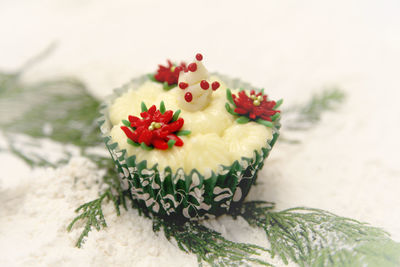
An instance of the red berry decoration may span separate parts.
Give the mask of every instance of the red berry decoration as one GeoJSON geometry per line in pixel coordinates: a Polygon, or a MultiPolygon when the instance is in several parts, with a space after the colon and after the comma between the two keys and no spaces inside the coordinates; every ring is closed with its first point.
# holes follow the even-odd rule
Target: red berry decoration
{"type": "Polygon", "coordinates": [[[209,89],[210,85],[209,84],[206,80],[202,80],[200,83],[200,87],[205,90],[209,89]]]}
{"type": "Polygon", "coordinates": [[[197,70],[197,64],[195,63],[191,63],[190,65],[189,63],[188,69],[189,71],[194,72],[197,70]]]}
{"type": "Polygon", "coordinates": [[[198,53],[197,55],[196,53],[196,58],[198,61],[202,61],[203,57],[202,54],[198,53]]]}
{"type": "Polygon", "coordinates": [[[216,81],[212,83],[212,90],[215,90],[213,91],[217,90],[220,86],[219,82],[216,81]]]}
{"type": "Polygon", "coordinates": [[[188,87],[188,83],[182,82],[179,83],[179,88],[183,89],[183,90],[187,88],[188,87]]]}
{"type": "Polygon", "coordinates": [[[175,66],[170,60],[167,61],[168,65],[167,66],[159,65],[159,67],[156,74],[154,75],[154,79],[159,82],[164,83],[166,82],[169,85],[177,84],[178,82],[179,75],[180,71],[185,70],[187,70],[186,64],[183,61],[179,66],[175,66]]]}
{"type": "Polygon", "coordinates": [[[174,115],[172,110],[168,110],[163,113],[153,105],[147,111],[140,113],[141,118],[134,116],[129,116],[129,121],[130,125],[121,126],[121,128],[130,140],[138,145],[143,143],[149,147],[153,147],[158,149],[165,150],[169,148],[168,142],[171,140],[175,141],[174,146],[183,146],[183,141],[176,134],[182,127],[184,123],[183,117],[174,121],[173,119],[174,115]]]}
{"type": "Polygon", "coordinates": [[[193,98],[193,97],[192,93],[188,92],[187,92],[184,97],[187,102],[191,102],[193,98]]]}

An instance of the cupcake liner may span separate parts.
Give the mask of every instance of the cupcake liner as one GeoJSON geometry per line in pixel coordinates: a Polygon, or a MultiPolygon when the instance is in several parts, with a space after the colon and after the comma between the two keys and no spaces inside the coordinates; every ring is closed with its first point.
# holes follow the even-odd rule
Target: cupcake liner
{"type": "MultiPolygon", "coordinates": [[[[101,115],[99,122],[103,139],[117,168],[123,189],[129,191],[133,199],[137,200],[151,212],[163,216],[176,216],[191,220],[196,219],[211,218],[228,212],[231,206],[242,201],[246,196],[257,177],[257,173],[264,166],[264,161],[278,138],[280,125],[278,119],[273,130],[273,136],[260,151],[254,151],[252,158],[243,157],[235,161],[229,166],[220,165],[218,171],[212,172],[206,176],[194,168],[187,174],[180,168],[174,173],[169,166],[160,171],[157,165],[147,166],[146,160],[137,159],[135,155],[128,157],[125,149],[120,149],[117,143],[113,143],[110,133],[112,125],[108,117],[108,108],[113,101],[129,88],[136,88],[148,79],[147,76],[141,76],[119,89],[115,90],[113,95],[101,108],[101,115]]],[[[216,74],[226,82],[228,88],[238,88],[242,87],[253,88],[252,86],[237,79],[231,79],[225,76],[216,74]]]]}

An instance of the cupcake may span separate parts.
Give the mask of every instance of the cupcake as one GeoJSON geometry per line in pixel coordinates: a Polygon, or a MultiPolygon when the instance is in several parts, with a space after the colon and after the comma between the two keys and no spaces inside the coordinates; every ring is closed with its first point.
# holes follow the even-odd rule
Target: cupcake
{"type": "Polygon", "coordinates": [[[198,53],[190,64],[173,64],[170,60],[166,66],[160,65],[156,73],[140,77],[133,80],[115,92],[102,107],[100,123],[103,137],[107,147],[117,167],[124,190],[129,190],[132,198],[137,200],[151,212],[161,216],[176,216],[188,219],[198,219],[214,217],[227,212],[234,204],[242,201],[248,193],[272,147],[278,138],[280,113],[278,108],[282,101],[271,101],[264,92],[238,80],[215,74],[210,74],[203,64],[203,56],[198,53]]]}

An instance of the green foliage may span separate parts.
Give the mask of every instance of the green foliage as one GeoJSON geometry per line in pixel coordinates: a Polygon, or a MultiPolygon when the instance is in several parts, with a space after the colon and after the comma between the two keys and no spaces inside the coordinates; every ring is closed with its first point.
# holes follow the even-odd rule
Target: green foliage
{"type": "Polygon", "coordinates": [[[190,132],[192,131],[186,130],[181,130],[175,133],[177,134],[175,135],[180,136],[186,136],[192,133],[190,132]]]}
{"type": "Polygon", "coordinates": [[[252,266],[252,263],[257,263],[266,266],[271,266],[273,265],[252,256],[261,254],[259,252],[268,251],[267,249],[251,244],[233,242],[226,239],[219,233],[204,226],[197,222],[190,221],[182,223],[178,221],[159,218],[156,216],[153,220],[153,230],[157,232],[163,229],[164,233],[168,240],[174,239],[179,248],[187,253],[192,253],[196,255],[200,267],[203,263],[207,263],[211,266],[252,266]]]}
{"type": "Polygon", "coordinates": [[[305,104],[300,106],[296,106],[285,111],[284,110],[285,115],[289,115],[290,118],[285,124],[288,129],[295,130],[304,130],[308,129],[321,120],[321,116],[324,112],[330,110],[334,110],[341,103],[345,100],[345,96],[344,92],[339,89],[335,87],[333,88],[329,88],[324,90],[319,93],[313,95],[309,101],[305,104]]]}
{"type": "Polygon", "coordinates": [[[227,89],[226,90],[226,97],[229,103],[230,103],[235,106],[234,100],[233,99],[231,90],[229,88],[227,89]]]}
{"type": "Polygon", "coordinates": [[[280,117],[280,113],[278,111],[277,113],[272,116],[271,115],[271,120],[274,121],[278,118],[280,117]]]}
{"type": "Polygon", "coordinates": [[[331,88],[321,92],[320,94],[315,94],[311,99],[305,106],[300,109],[300,115],[304,117],[303,119],[314,122],[320,120],[321,112],[323,111],[330,110],[334,109],[336,104],[341,102],[344,100],[345,96],[343,92],[337,88],[331,88]]]}
{"type": "Polygon", "coordinates": [[[179,109],[175,111],[173,115],[172,122],[177,121],[181,112],[181,110],[179,109]]]}
{"type": "Polygon", "coordinates": [[[164,114],[166,110],[166,109],[164,101],[161,101],[160,104],[160,109],[159,109],[162,115],[163,114],[164,114]]]}
{"type": "Polygon", "coordinates": [[[163,89],[167,91],[172,89],[172,88],[176,87],[176,84],[168,85],[167,81],[166,83],[165,81],[163,84],[163,89]]]}
{"type": "Polygon", "coordinates": [[[74,153],[80,151],[77,149],[72,149],[72,146],[69,146],[67,150],[65,146],[59,144],[58,142],[54,142],[47,139],[41,138],[34,138],[23,135],[13,133],[3,132],[2,137],[5,139],[7,146],[4,150],[9,152],[23,161],[32,168],[37,167],[56,167],[64,164],[68,162],[74,153]],[[57,153],[51,157],[48,157],[46,153],[42,148],[44,145],[56,149],[57,153]]]}
{"type": "Polygon", "coordinates": [[[274,212],[274,204],[266,202],[246,202],[237,210],[233,212],[233,216],[242,216],[250,225],[264,229],[271,246],[270,252],[272,257],[278,256],[287,264],[289,260],[303,266],[400,266],[400,244],[391,240],[386,232],[379,228],[373,227],[355,220],[338,216],[324,210],[298,207],[274,212]]]}
{"type": "Polygon", "coordinates": [[[231,106],[231,105],[228,104],[230,103],[226,103],[225,106],[225,110],[226,108],[227,112],[235,116],[239,114],[235,113],[231,106]]]}
{"type": "Polygon", "coordinates": [[[154,74],[147,74],[147,76],[149,79],[150,80],[154,82],[159,82],[155,79],[154,74]]]}
{"type": "Polygon", "coordinates": [[[130,127],[131,127],[131,123],[127,120],[122,120],[122,122],[125,126],[130,127]]]}
{"type": "Polygon", "coordinates": [[[171,148],[175,145],[176,141],[177,140],[173,140],[171,139],[166,143],[168,143],[168,147],[171,148]]]}
{"type": "Polygon", "coordinates": [[[75,210],[77,212],[81,212],[81,214],[73,219],[73,220],[68,226],[66,230],[71,231],[75,223],[81,220],[86,221],[84,228],[76,243],[76,247],[80,248],[84,242],[85,237],[87,237],[90,231],[94,228],[99,231],[103,227],[107,227],[102,210],[102,204],[105,198],[110,199],[114,198],[111,192],[108,188],[104,193],[100,195],[100,197],[92,201],[86,203],[82,205],[75,210]]]}
{"type": "Polygon", "coordinates": [[[141,112],[147,112],[148,110],[148,109],[145,103],[143,102],[141,102],[141,112]]]}
{"type": "Polygon", "coordinates": [[[153,149],[153,147],[149,146],[148,146],[143,142],[141,143],[140,144],[141,148],[145,150],[149,150],[148,151],[153,149]]]}
{"type": "MultiPolygon", "coordinates": [[[[272,128],[274,125],[272,122],[265,120],[261,119],[257,119],[256,122],[265,126],[268,127],[272,128]]],[[[277,114],[279,114],[278,112],[277,114]]]]}
{"type": "Polygon", "coordinates": [[[126,195],[121,186],[116,172],[114,168],[113,163],[110,159],[104,157],[91,154],[84,155],[97,163],[100,168],[106,169],[106,174],[103,178],[103,182],[108,185],[108,189],[104,192],[96,199],[86,203],[77,208],[74,212],[81,213],[74,218],[67,228],[68,231],[71,231],[74,225],[78,222],[84,222],[84,227],[76,243],[77,248],[81,248],[85,241],[85,239],[93,229],[99,230],[102,228],[107,227],[106,221],[103,214],[102,207],[104,201],[112,201],[115,207],[116,212],[119,217],[120,213],[120,205],[127,211],[126,195]]]}
{"type": "Polygon", "coordinates": [[[98,116],[99,101],[89,94],[86,88],[80,81],[70,78],[63,78],[39,82],[31,84],[27,84],[22,81],[20,74],[0,74],[0,127],[7,132],[20,133],[26,134],[38,138],[49,138],[56,141],[64,143],[71,143],[78,146],[90,146],[102,143],[99,137],[97,126],[95,121],[98,116]]]}
{"type": "Polygon", "coordinates": [[[244,116],[240,116],[240,117],[236,119],[236,122],[240,124],[244,124],[249,122],[250,120],[249,118],[244,116]]]}
{"type": "Polygon", "coordinates": [[[140,144],[135,142],[132,140],[128,138],[127,141],[128,144],[132,145],[137,147],[141,145],[140,144]]]}
{"type": "Polygon", "coordinates": [[[8,142],[9,144],[9,151],[15,156],[19,158],[32,168],[35,167],[56,167],[58,163],[59,164],[63,164],[60,162],[55,164],[44,158],[37,155],[27,155],[24,153],[19,149],[14,146],[12,142],[8,142]]]}
{"type": "Polygon", "coordinates": [[[276,110],[282,105],[283,101],[283,99],[281,99],[277,101],[273,109],[276,110]]]}

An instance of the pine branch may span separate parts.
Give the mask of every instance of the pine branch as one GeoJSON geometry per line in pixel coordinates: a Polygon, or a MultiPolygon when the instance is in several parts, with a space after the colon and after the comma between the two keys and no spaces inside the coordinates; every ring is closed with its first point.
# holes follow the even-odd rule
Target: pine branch
{"type": "Polygon", "coordinates": [[[332,88],[323,91],[319,94],[315,94],[307,104],[300,110],[300,114],[308,120],[312,121],[312,122],[320,120],[321,112],[328,110],[332,110],[335,106],[335,104],[342,102],[344,99],[344,93],[337,88],[332,88]]]}
{"type": "Polygon", "coordinates": [[[111,159],[102,156],[91,154],[84,153],[85,156],[98,164],[99,168],[106,169],[106,173],[103,177],[103,183],[107,184],[110,187],[96,199],[82,205],[75,210],[77,212],[82,212],[77,216],[76,216],[68,226],[66,230],[70,231],[76,222],[81,221],[85,221],[85,225],[80,236],[75,245],[80,248],[83,244],[84,240],[93,229],[99,230],[102,228],[107,227],[106,221],[103,215],[102,207],[103,201],[112,201],[116,210],[117,216],[120,216],[120,206],[127,210],[126,196],[129,198],[129,194],[122,189],[118,176],[115,170],[114,165],[111,159]]]}
{"type": "Polygon", "coordinates": [[[23,161],[32,168],[37,167],[50,167],[55,168],[58,166],[68,163],[69,159],[71,158],[71,154],[66,152],[63,153],[63,157],[57,160],[51,159],[51,160],[40,155],[38,153],[30,152],[29,153],[20,148],[22,147],[20,146],[15,146],[15,142],[18,142],[14,138],[10,138],[5,136],[6,139],[8,144],[9,144],[8,149],[9,152],[23,161]]]}
{"type": "MultiPolygon", "coordinates": [[[[79,249],[85,241],[85,237],[88,237],[89,232],[94,228],[99,231],[103,227],[107,227],[107,225],[103,213],[102,208],[102,204],[105,198],[109,200],[113,199],[112,194],[110,188],[103,193],[100,197],[92,201],[86,203],[77,208],[74,212],[82,212],[78,216],[74,218],[72,222],[68,225],[67,230],[71,231],[73,226],[80,220],[86,221],[84,228],[77,241],[76,245],[79,249]]],[[[117,211],[119,214],[119,209],[117,211]]]]}
{"type": "Polygon", "coordinates": [[[278,256],[287,264],[290,260],[302,266],[358,266],[371,264],[379,262],[381,266],[400,266],[400,244],[391,240],[386,232],[382,230],[357,221],[352,219],[341,217],[323,210],[307,208],[293,208],[277,212],[272,211],[273,207],[270,203],[254,202],[245,202],[241,208],[240,213],[236,212],[233,216],[242,216],[250,225],[263,228],[271,245],[271,257],[278,256]]]}
{"type": "Polygon", "coordinates": [[[156,233],[162,228],[168,240],[174,239],[179,249],[187,253],[191,253],[196,254],[199,266],[203,266],[203,263],[207,263],[211,266],[251,266],[251,263],[257,263],[266,266],[273,266],[269,263],[252,256],[261,254],[259,253],[263,251],[268,251],[267,249],[251,244],[233,242],[226,239],[219,233],[204,226],[197,222],[189,221],[184,223],[174,220],[169,220],[156,217],[153,220],[153,229],[156,233]]]}
{"type": "MultiPolygon", "coordinates": [[[[55,79],[42,81],[35,83],[25,83],[21,78],[22,71],[15,73],[4,73],[0,72],[0,124],[1,130],[10,133],[22,133],[37,138],[49,138],[64,144],[71,143],[80,147],[86,147],[100,144],[101,140],[96,122],[98,115],[99,100],[90,94],[86,86],[78,80],[66,77],[55,79]]],[[[26,65],[31,66],[36,59],[26,65]]]]}
{"type": "Polygon", "coordinates": [[[120,211],[119,206],[121,205],[127,211],[127,207],[126,198],[130,198],[130,193],[123,190],[117,173],[115,169],[114,162],[110,159],[106,157],[90,154],[84,154],[84,155],[93,161],[97,163],[100,168],[106,169],[106,175],[103,176],[103,183],[107,184],[112,191],[111,198],[114,204],[118,216],[120,215],[120,211]]]}
{"type": "Polygon", "coordinates": [[[284,111],[286,119],[285,125],[288,129],[295,130],[304,130],[308,129],[320,121],[322,114],[327,111],[336,109],[338,105],[345,100],[345,96],[344,92],[337,88],[329,88],[324,90],[318,94],[314,94],[310,100],[306,104],[302,106],[296,106],[284,111]]]}

